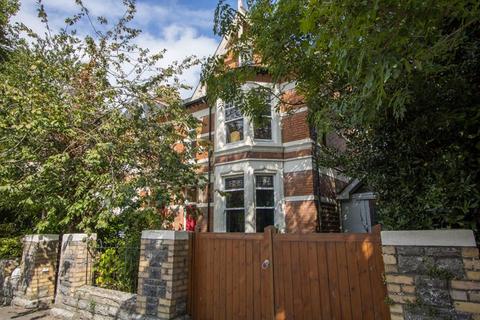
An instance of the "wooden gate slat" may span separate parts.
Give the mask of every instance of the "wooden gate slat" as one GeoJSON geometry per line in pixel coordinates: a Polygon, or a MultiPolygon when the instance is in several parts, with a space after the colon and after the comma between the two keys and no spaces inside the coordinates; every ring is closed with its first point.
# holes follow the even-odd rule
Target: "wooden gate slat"
{"type": "Polygon", "coordinates": [[[302,311],[303,315],[303,319],[312,319],[312,296],[310,288],[311,276],[309,268],[309,254],[307,246],[307,242],[300,242],[298,246],[299,246],[299,260],[296,262],[300,265],[301,279],[301,294],[303,305],[303,309],[302,311]]]}
{"type": "MultiPolygon", "coordinates": [[[[285,296],[284,287],[284,281],[283,268],[279,267],[281,268],[276,268],[275,273],[275,320],[282,320],[286,319],[285,316],[285,303],[284,294],[285,296]]],[[[273,246],[274,244],[274,266],[282,266],[283,262],[283,253],[281,245],[278,241],[274,241],[273,246]]]]}
{"type": "Polygon", "coordinates": [[[254,320],[261,319],[261,299],[259,298],[261,295],[261,268],[260,264],[261,258],[260,242],[255,240],[255,244],[253,248],[253,255],[254,257],[253,261],[254,281],[254,297],[255,297],[253,306],[254,312],[254,320]]]}
{"type": "Polygon", "coordinates": [[[331,319],[341,319],[342,313],[340,304],[339,285],[336,248],[335,243],[329,243],[326,243],[326,247],[328,271],[328,281],[330,289],[331,313],[331,319]]]}
{"type": "Polygon", "coordinates": [[[368,261],[368,252],[369,248],[368,243],[364,243],[358,242],[356,245],[356,253],[357,259],[359,266],[359,276],[360,288],[361,296],[366,298],[370,300],[369,304],[367,299],[366,303],[362,303],[361,311],[365,319],[374,319],[374,315],[372,306],[371,306],[373,294],[370,279],[370,275],[368,261]]]}
{"type": "Polygon", "coordinates": [[[327,319],[331,319],[333,313],[332,312],[333,308],[331,296],[331,287],[330,283],[332,280],[330,277],[329,267],[327,259],[327,252],[325,243],[316,243],[317,251],[317,263],[319,275],[319,287],[321,299],[322,310],[322,318],[327,319]]]}
{"type": "Polygon", "coordinates": [[[253,254],[253,241],[246,241],[245,246],[245,261],[246,283],[246,292],[245,290],[246,298],[246,304],[253,307],[246,308],[246,319],[252,319],[254,318],[253,314],[254,310],[253,311],[254,297],[254,280],[253,259],[254,261],[253,254]]]}
{"type": "Polygon", "coordinates": [[[342,319],[348,320],[352,319],[351,304],[349,285],[348,273],[346,253],[345,247],[345,243],[338,242],[336,243],[337,261],[338,273],[339,285],[339,289],[340,303],[342,311],[342,319]]]}
{"type": "Polygon", "coordinates": [[[226,240],[226,272],[227,270],[226,279],[226,314],[225,319],[232,319],[233,317],[233,275],[232,269],[233,261],[233,240],[226,240]]]}
{"type": "Polygon", "coordinates": [[[293,315],[293,319],[303,319],[303,310],[302,295],[301,278],[299,260],[299,249],[298,242],[290,242],[291,249],[290,247],[291,253],[291,258],[289,262],[292,266],[292,276],[293,298],[293,308],[294,306],[293,315]]]}
{"type": "Polygon", "coordinates": [[[346,250],[348,273],[348,278],[350,287],[351,309],[353,313],[353,317],[356,319],[361,320],[363,319],[363,315],[355,310],[361,310],[362,301],[361,299],[359,279],[359,272],[357,263],[356,250],[356,243],[352,242],[349,242],[344,245],[346,245],[346,250]]]}
{"type": "Polygon", "coordinates": [[[322,303],[320,293],[320,287],[318,269],[317,248],[317,244],[310,242],[307,243],[308,262],[307,267],[309,271],[309,281],[311,300],[312,306],[310,319],[316,318],[323,319],[322,314],[322,303]]]}

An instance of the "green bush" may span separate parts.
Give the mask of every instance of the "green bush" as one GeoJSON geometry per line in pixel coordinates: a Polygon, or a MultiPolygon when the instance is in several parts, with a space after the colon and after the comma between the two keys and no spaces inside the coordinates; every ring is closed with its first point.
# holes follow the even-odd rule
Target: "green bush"
{"type": "Polygon", "coordinates": [[[19,238],[15,237],[10,237],[12,238],[0,238],[0,259],[11,258],[17,258],[21,257],[22,251],[22,244],[19,238]]]}

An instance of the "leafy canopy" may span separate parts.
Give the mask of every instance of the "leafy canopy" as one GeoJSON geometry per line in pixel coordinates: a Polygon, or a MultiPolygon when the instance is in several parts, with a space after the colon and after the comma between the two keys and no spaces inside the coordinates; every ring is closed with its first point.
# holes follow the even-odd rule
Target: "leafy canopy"
{"type": "MultiPolygon", "coordinates": [[[[251,96],[276,94],[268,86],[260,86],[250,91],[242,91],[242,85],[260,73],[268,73],[276,87],[293,80],[309,109],[309,119],[321,142],[322,134],[332,131],[346,139],[346,149],[341,151],[323,146],[317,159],[319,165],[334,167],[350,176],[362,179],[379,195],[378,207],[379,220],[391,228],[475,227],[480,200],[479,187],[479,70],[480,3],[468,0],[394,1],[250,0],[247,12],[237,12],[221,0],[217,8],[215,32],[229,39],[229,54],[212,58],[205,63],[202,76],[210,100],[220,99],[237,103],[246,114],[255,118],[264,106],[251,96]],[[260,63],[233,68],[229,64],[231,54],[237,58],[252,50],[260,63]]],[[[290,103],[280,95],[278,107],[290,103]]]]}
{"type": "Polygon", "coordinates": [[[136,10],[134,1],[124,0],[125,13],[120,20],[111,25],[104,17],[93,18],[82,2],[77,0],[78,13],[66,19],[64,28],[56,33],[48,27],[48,17],[40,0],[38,4],[38,15],[46,27],[46,33],[40,36],[22,24],[15,25],[9,37],[13,39],[7,58],[0,66],[0,209],[28,217],[37,232],[58,232],[79,231],[112,233],[112,228],[139,230],[150,227],[168,227],[174,217],[165,209],[169,204],[182,202],[182,188],[202,182],[195,173],[194,156],[199,147],[182,141],[193,137],[196,120],[184,111],[178,90],[184,87],[178,80],[179,74],[196,62],[192,57],[166,67],[160,67],[164,52],[151,52],[134,44],[140,31],[130,26],[136,10]],[[74,27],[79,23],[90,23],[92,30],[91,34],[84,37],[78,35],[74,27]],[[145,223],[140,227],[131,220],[145,223]]]}

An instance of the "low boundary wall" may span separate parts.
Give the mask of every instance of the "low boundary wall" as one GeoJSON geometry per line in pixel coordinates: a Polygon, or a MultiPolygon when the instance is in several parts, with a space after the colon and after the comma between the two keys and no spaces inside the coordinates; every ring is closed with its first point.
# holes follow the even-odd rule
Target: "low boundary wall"
{"type": "Polygon", "coordinates": [[[415,319],[467,319],[476,320],[480,319],[480,271],[479,254],[473,233],[469,230],[434,230],[432,231],[385,231],[381,233],[383,256],[385,267],[385,280],[387,285],[388,297],[392,320],[415,319]]]}

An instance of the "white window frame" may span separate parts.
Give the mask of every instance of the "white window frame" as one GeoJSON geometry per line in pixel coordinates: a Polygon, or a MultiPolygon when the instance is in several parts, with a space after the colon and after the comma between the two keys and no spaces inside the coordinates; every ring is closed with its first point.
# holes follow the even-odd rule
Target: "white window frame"
{"type": "MultiPolygon", "coordinates": [[[[223,191],[226,194],[230,192],[241,191],[243,191],[243,207],[237,207],[227,208],[226,205],[226,201],[225,204],[225,209],[224,207],[225,215],[225,230],[227,227],[227,211],[238,211],[243,210],[244,220],[245,221],[246,216],[245,195],[245,179],[244,175],[234,175],[230,176],[227,176],[223,178],[225,187],[226,185],[226,180],[229,179],[242,178],[243,180],[243,188],[226,189],[226,186],[223,191]]],[[[244,226],[244,231],[245,229],[245,224],[244,226]]]]}
{"type": "Polygon", "coordinates": [[[236,118],[228,120],[226,120],[226,110],[228,109],[232,109],[237,108],[238,110],[238,107],[233,104],[226,104],[225,102],[224,106],[224,110],[225,118],[224,123],[225,139],[225,143],[229,145],[243,142],[245,139],[245,118],[242,113],[241,117],[236,118]],[[228,142],[227,129],[227,124],[233,122],[237,121],[239,120],[243,121],[242,122],[242,130],[241,135],[242,135],[240,140],[233,142],[228,142]]]}
{"type": "MultiPolygon", "coordinates": [[[[264,173],[256,172],[254,176],[254,187],[255,217],[255,221],[256,223],[257,214],[257,210],[267,209],[268,210],[273,210],[273,217],[275,222],[275,198],[276,182],[275,175],[271,173],[264,173]],[[272,196],[273,194],[273,206],[267,207],[261,207],[257,206],[257,190],[269,190],[273,191],[272,196]],[[257,177],[259,176],[268,176],[272,177],[272,187],[257,187],[257,177]]],[[[255,231],[257,232],[256,224],[255,222],[255,231]]]]}

